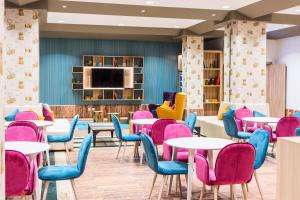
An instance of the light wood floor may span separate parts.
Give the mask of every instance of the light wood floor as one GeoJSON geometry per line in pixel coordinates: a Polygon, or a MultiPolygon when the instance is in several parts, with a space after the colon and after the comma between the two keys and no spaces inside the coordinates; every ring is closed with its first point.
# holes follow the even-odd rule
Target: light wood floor
{"type": "MultiPolygon", "coordinates": [[[[141,165],[132,159],[133,155],[133,147],[127,148],[126,154],[126,158],[124,162],[120,162],[115,159],[117,148],[115,147],[106,147],[102,148],[91,148],[85,171],[83,175],[78,179],[75,180],[78,200],[138,200],[147,199],[154,174],[146,164],[141,165]]],[[[267,159],[262,168],[257,171],[260,181],[264,197],[264,200],[275,200],[276,176],[276,166],[274,158],[267,158],[267,159]]],[[[56,184],[57,196],[57,200],[72,200],[73,198],[70,181],[63,181],[56,184]]],[[[167,185],[165,188],[163,194],[162,199],[186,199],[186,185],[185,178],[182,176],[183,193],[182,197],[175,193],[174,188],[171,195],[167,196],[167,185]]],[[[249,185],[249,191],[247,194],[249,200],[260,199],[260,196],[254,178],[249,185]]],[[[198,181],[196,176],[194,176],[193,195],[193,199],[199,199],[200,191],[202,184],[198,181]]],[[[220,188],[219,199],[229,199],[229,186],[223,186],[220,188]]],[[[65,163],[65,152],[55,152],[55,160],[56,164],[65,163]]],[[[151,199],[157,199],[158,192],[161,182],[161,177],[158,177],[151,199]]],[[[241,187],[235,185],[236,199],[242,199],[242,192],[241,187]]],[[[71,153],[72,160],[75,164],[77,156],[77,149],[71,153]]],[[[209,190],[208,190],[203,199],[213,199],[212,195],[209,190]]]]}

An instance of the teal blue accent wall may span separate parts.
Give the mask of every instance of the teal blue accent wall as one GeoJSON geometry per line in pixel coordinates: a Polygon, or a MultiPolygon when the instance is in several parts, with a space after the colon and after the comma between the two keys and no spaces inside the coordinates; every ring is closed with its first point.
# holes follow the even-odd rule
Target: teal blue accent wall
{"type": "Polygon", "coordinates": [[[161,103],[163,91],[176,91],[177,87],[177,56],[181,51],[181,45],[177,42],[158,42],[136,41],[110,40],[69,39],[41,38],[40,43],[40,102],[44,102],[53,105],[72,105],[95,104],[120,104],[137,103],[137,102],[112,101],[92,102],[86,102],[82,101],[82,92],[78,91],[72,91],[72,65],[78,66],[82,65],[82,56],[92,54],[122,56],[122,55],[135,56],[144,56],[144,101],[139,103],[161,103]]]}

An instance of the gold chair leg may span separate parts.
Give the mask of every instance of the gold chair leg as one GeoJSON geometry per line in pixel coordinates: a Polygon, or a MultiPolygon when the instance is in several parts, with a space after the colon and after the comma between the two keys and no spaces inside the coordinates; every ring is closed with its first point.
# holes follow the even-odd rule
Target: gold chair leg
{"type": "Polygon", "coordinates": [[[182,196],[182,188],[180,175],[177,175],[177,176],[179,187],[180,196],[182,196]]]}
{"type": "Polygon", "coordinates": [[[230,185],[230,196],[231,200],[234,200],[234,185],[230,185]]]}
{"type": "Polygon", "coordinates": [[[79,199],[77,197],[75,184],[74,179],[71,179],[71,183],[74,194],[75,200],[79,199]]]}
{"type": "Polygon", "coordinates": [[[42,200],[46,200],[47,194],[48,193],[49,181],[45,181],[44,189],[42,197],[42,200]]]}
{"type": "Polygon", "coordinates": [[[127,142],[125,142],[124,147],[123,154],[121,160],[122,162],[125,156],[125,153],[127,145],[127,142]]]}
{"type": "Polygon", "coordinates": [[[152,198],[151,197],[152,192],[157,178],[157,173],[155,173],[152,184],[151,188],[148,199],[152,198]]]}
{"type": "Polygon", "coordinates": [[[243,195],[243,199],[246,200],[247,200],[247,195],[246,188],[246,184],[242,184],[241,186],[242,186],[243,195]]]}
{"type": "Polygon", "coordinates": [[[173,180],[173,175],[172,176],[171,174],[169,183],[168,194],[167,192],[168,196],[171,192],[173,180]]]}
{"type": "Polygon", "coordinates": [[[200,195],[200,200],[203,200],[203,198],[205,190],[205,184],[203,183],[200,195]]]}
{"type": "Polygon", "coordinates": [[[116,158],[117,160],[122,146],[122,141],[120,141],[119,146],[119,147],[116,158]]]}
{"type": "Polygon", "coordinates": [[[218,191],[217,186],[213,186],[214,194],[214,200],[217,200],[218,198],[218,191]]]}
{"type": "Polygon", "coordinates": [[[263,200],[263,196],[262,193],[259,182],[256,171],[254,171],[254,175],[258,188],[261,198],[263,200]]]}
{"type": "Polygon", "coordinates": [[[70,164],[71,164],[71,161],[68,147],[66,142],[64,142],[65,149],[66,151],[67,159],[67,163],[70,164]]]}
{"type": "Polygon", "coordinates": [[[161,187],[159,191],[158,200],[160,200],[162,195],[163,189],[165,182],[167,176],[165,175],[163,175],[161,187]]]}

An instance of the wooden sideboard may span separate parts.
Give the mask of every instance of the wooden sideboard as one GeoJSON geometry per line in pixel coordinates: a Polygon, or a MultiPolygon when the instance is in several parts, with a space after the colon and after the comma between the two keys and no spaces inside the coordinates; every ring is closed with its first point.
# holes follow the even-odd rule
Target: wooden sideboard
{"type": "Polygon", "coordinates": [[[300,137],[287,137],[285,138],[278,138],[277,149],[277,179],[276,200],[298,200],[300,197],[300,137]]]}

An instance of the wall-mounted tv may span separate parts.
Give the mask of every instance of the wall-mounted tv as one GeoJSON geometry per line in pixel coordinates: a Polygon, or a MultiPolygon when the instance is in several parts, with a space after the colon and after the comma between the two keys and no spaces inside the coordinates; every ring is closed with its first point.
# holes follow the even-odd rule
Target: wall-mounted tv
{"type": "Polygon", "coordinates": [[[91,78],[92,82],[91,84],[92,88],[123,88],[124,86],[124,69],[120,69],[116,68],[115,69],[109,68],[108,69],[102,68],[93,68],[92,71],[91,78]]]}

